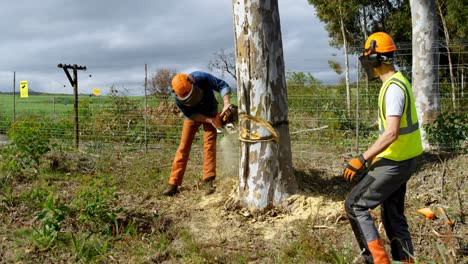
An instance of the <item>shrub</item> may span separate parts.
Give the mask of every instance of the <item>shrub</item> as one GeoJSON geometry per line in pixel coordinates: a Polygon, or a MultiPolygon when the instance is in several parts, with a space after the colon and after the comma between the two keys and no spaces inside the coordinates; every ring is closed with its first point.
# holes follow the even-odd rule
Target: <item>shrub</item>
{"type": "Polygon", "coordinates": [[[14,175],[20,175],[37,174],[37,168],[39,164],[41,156],[48,152],[51,148],[50,138],[46,129],[47,125],[43,120],[39,120],[34,117],[29,117],[21,121],[16,122],[9,128],[8,133],[10,143],[1,151],[2,159],[2,168],[8,171],[14,175]]]}
{"type": "Polygon", "coordinates": [[[77,220],[81,223],[90,231],[94,233],[99,233],[116,236],[122,230],[117,221],[117,215],[121,210],[121,208],[115,208],[114,204],[117,199],[116,188],[115,186],[109,186],[109,183],[99,181],[95,181],[77,192],[77,197],[73,200],[72,205],[77,211],[77,220]]]}
{"type": "Polygon", "coordinates": [[[35,243],[39,248],[43,250],[48,249],[53,245],[58,235],[61,230],[61,226],[65,218],[69,211],[69,209],[63,202],[61,197],[55,197],[51,192],[43,204],[42,210],[36,213],[36,217],[40,222],[40,228],[33,227],[32,237],[35,243]]]}
{"type": "Polygon", "coordinates": [[[37,122],[36,118],[32,117],[32,118],[22,121],[14,123],[10,128],[8,132],[8,136],[19,152],[29,155],[34,161],[38,163],[41,156],[46,153],[50,150],[50,139],[47,131],[43,128],[47,127],[45,123],[41,121],[37,122]]]}
{"type": "Polygon", "coordinates": [[[134,142],[136,136],[134,135],[141,133],[141,123],[144,121],[138,106],[140,102],[139,101],[131,100],[129,96],[125,96],[114,87],[111,87],[109,100],[109,104],[100,111],[94,114],[90,119],[89,124],[94,126],[94,130],[85,132],[85,139],[101,140],[107,142],[116,142],[120,141],[127,142],[134,142]]]}
{"type": "Polygon", "coordinates": [[[425,130],[427,134],[427,138],[430,144],[444,149],[453,150],[461,150],[466,142],[468,133],[468,127],[467,120],[468,114],[466,113],[443,112],[439,114],[437,118],[431,123],[425,126],[425,130]]]}

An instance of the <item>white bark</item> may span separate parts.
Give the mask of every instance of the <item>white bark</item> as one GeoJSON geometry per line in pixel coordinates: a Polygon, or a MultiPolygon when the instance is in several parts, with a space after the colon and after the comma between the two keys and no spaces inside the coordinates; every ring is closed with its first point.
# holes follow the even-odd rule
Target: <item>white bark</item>
{"type": "Polygon", "coordinates": [[[428,149],[429,145],[425,137],[425,132],[422,126],[433,121],[440,111],[440,97],[437,64],[438,66],[439,56],[437,44],[437,18],[435,6],[435,0],[410,0],[413,29],[412,27],[412,45],[413,55],[412,78],[412,85],[414,93],[423,142],[424,149],[428,149]]]}
{"type": "Polygon", "coordinates": [[[460,98],[464,98],[464,68],[462,68],[461,71],[461,91],[460,98]]]}
{"type": "MultiPolygon", "coordinates": [[[[367,111],[370,116],[371,113],[370,102],[370,98],[369,83],[368,78],[364,78],[365,82],[365,91],[367,102],[367,111]]],[[[362,21],[363,19],[363,24],[362,31],[364,36],[364,40],[367,40],[368,36],[367,27],[368,29],[367,22],[366,9],[364,5],[363,10],[363,16],[362,21]]],[[[358,77],[360,77],[359,74],[358,77]]]]}
{"type": "MultiPolygon", "coordinates": [[[[293,173],[288,121],[287,96],[279,13],[277,0],[263,0],[241,1],[233,0],[234,25],[237,59],[236,63],[239,106],[239,112],[260,118],[268,122],[277,130],[279,137],[279,143],[273,141],[241,142],[241,148],[238,192],[240,200],[252,211],[263,210],[277,205],[284,200],[298,188],[293,173]]],[[[272,134],[262,125],[240,120],[240,130],[248,129],[251,135],[262,137],[268,137],[272,134]]]]}
{"type": "Polygon", "coordinates": [[[348,50],[347,41],[346,37],[345,30],[341,8],[341,4],[340,7],[340,23],[341,31],[343,39],[343,45],[345,61],[345,76],[346,94],[347,112],[347,116],[350,117],[351,115],[351,102],[349,74],[349,67],[348,50]]]}

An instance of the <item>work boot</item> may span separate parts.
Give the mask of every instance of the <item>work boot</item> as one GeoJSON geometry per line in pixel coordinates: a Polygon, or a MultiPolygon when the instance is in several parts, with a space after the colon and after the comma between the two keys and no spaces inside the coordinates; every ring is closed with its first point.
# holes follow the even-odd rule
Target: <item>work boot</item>
{"type": "Polygon", "coordinates": [[[215,192],[215,189],[213,185],[214,177],[211,177],[204,180],[205,195],[209,195],[215,192]]]}
{"type": "Polygon", "coordinates": [[[169,184],[167,188],[164,190],[162,194],[166,196],[174,196],[178,191],[178,187],[177,185],[173,185],[169,184]]]}

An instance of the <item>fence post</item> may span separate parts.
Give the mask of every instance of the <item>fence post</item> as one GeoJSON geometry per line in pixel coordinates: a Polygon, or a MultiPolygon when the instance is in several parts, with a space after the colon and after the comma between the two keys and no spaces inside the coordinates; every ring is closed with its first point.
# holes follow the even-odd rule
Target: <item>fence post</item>
{"type": "Polygon", "coordinates": [[[13,81],[13,122],[17,121],[16,120],[16,103],[15,96],[16,90],[15,92],[16,84],[16,72],[14,72],[13,81]]]}
{"type": "Polygon", "coordinates": [[[145,90],[144,107],[144,133],[145,149],[145,153],[149,152],[148,151],[147,133],[147,64],[145,64],[145,82],[144,86],[145,90]]]}

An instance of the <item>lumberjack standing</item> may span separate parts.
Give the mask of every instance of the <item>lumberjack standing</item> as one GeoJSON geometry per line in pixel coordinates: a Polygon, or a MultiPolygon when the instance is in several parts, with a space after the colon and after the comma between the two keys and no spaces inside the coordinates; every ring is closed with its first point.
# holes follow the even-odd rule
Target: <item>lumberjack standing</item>
{"type": "Polygon", "coordinates": [[[363,177],[349,194],[345,203],[346,212],[366,263],[390,263],[390,259],[387,254],[369,211],[380,205],[382,221],[388,238],[391,242],[391,251],[393,260],[410,263],[414,262],[413,257],[413,246],[404,211],[404,202],[407,182],[416,169],[416,162],[415,158],[423,152],[414,97],[410,83],[401,73],[395,70],[394,61],[396,48],[392,39],[389,35],[383,32],[378,32],[371,35],[366,41],[364,53],[359,59],[369,79],[379,78],[383,82],[378,99],[378,122],[380,136],[371,147],[357,157],[349,161],[342,176],[351,181],[355,176],[363,173],[363,177]],[[370,163],[370,171],[362,173],[366,167],[366,163],[370,163]]]}
{"type": "Polygon", "coordinates": [[[172,196],[178,192],[178,188],[182,183],[192,144],[196,133],[201,125],[203,125],[204,132],[203,178],[205,186],[205,192],[207,195],[214,192],[213,181],[216,176],[216,147],[217,131],[216,127],[220,127],[217,117],[218,111],[218,104],[213,91],[219,92],[223,100],[223,111],[229,108],[229,97],[232,90],[226,82],[208,73],[199,71],[196,71],[189,74],[177,74],[172,80],[173,95],[176,103],[186,118],[184,119],[181,140],[174,159],[168,187],[164,190],[163,195],[172,196]]]}

